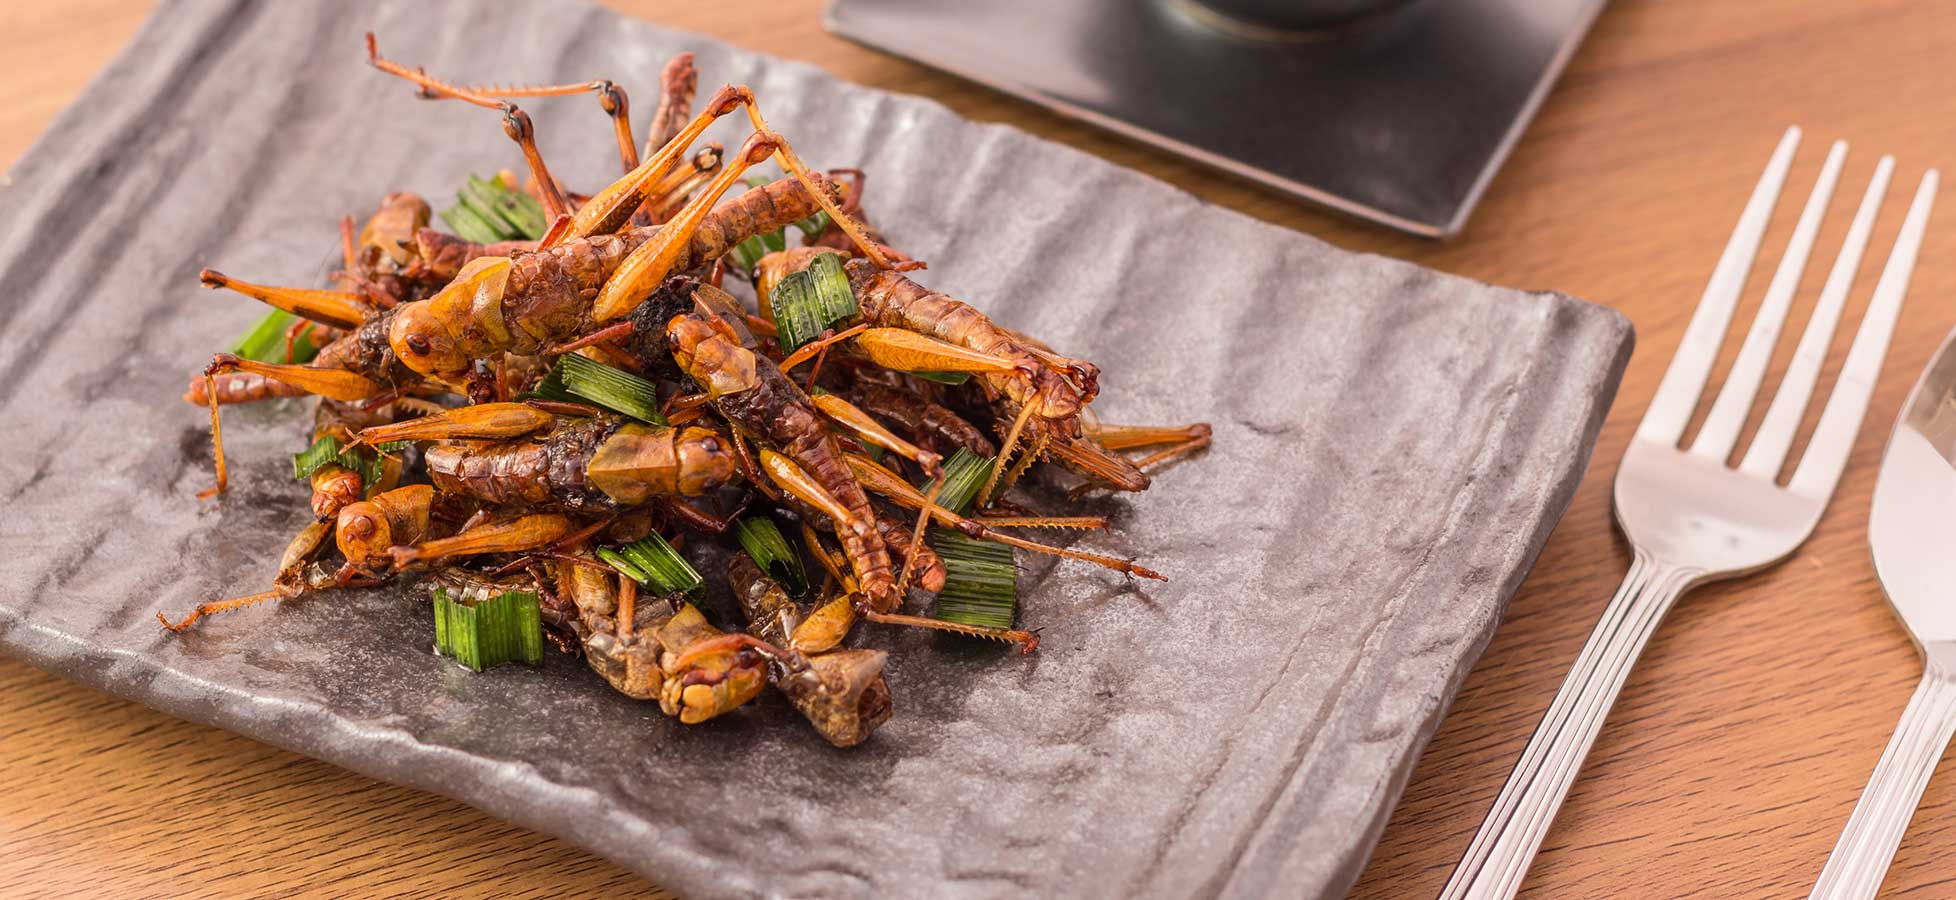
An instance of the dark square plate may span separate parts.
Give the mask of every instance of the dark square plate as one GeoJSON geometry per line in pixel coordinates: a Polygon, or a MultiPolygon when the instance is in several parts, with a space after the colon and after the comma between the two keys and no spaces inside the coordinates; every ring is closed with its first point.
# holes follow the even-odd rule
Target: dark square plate
{"type": "Polygon", "coordinates": [[[1288,194],[1413,234],[1441,239],[1457,234],[1603,6],[1603,0],[1421,0],[1340,29],[1318,33],[1270,34],[1228,23],[1192,0],[996,0],[834,0],[829,26],[845,37],[942,69],[1288,194]]]}
{"type": "MultiPolygon", "coordinates": [[[[231,3],[171,1],[11,174],[0,211],[0,649],[93,686],[385,779],[458,797],[506,819],[567,837],[689,896],[1332,896],[1354,879],[1433,728],[1573,491],[1629,350],[1631,329],[1617,314],[1570,298],[1500,289],[1333,247],[1202,203],[1166,185],[1006,127],[968,124],[933,102],[878,91],[575,4],[231,3]],[[205,416],[178,399],[188,373],[259,314],[247,301],[197,287],[200,265],[267,282],[309,283],[336,242],[336,219],[400,188],[443,201],[467,174],[519,163],[493,112],[427,101],[364,65],[360,34],[371,28],[392,55],[462,79],[543,81],[612,76],[647,97],[668,54],[692,49],[708,82],[745,81],[811,164],[868,169],[867,208],[902,246],[932,263],[924,279],[1106,368],[1101,415],[1119,422],[1213,421],[1215,449],[1164,473],[1146,495],[1104,502],[1117,527],[1085,545],[1146,560],[1174,578],[1160,586],[1028,559],[1025,623],[1046,637],[1030,658],[917,634],[871,631],[864,638],[892,650],[898,717],[862,749],[831,750],[773,697],[705,727],[684,728],[608,689],[574,659],[471,675],[430,654],[431,613],[415,591],[350,592],[236,612],[170,636],[152,614],[260,588],[305,509],[286,457],[305,441],[301,405],[235,411],[226,421],[237,491],[217,503],[194,497],[210,480],[205,416]]],[[[531,103],[554,171],[588,191],[617,172],[608,126],[588,100],[531,103]]]]}

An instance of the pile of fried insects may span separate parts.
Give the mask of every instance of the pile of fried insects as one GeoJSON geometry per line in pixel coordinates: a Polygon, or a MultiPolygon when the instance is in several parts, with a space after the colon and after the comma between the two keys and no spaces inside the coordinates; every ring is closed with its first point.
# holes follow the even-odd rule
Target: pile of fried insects
{"type": "Polygon", "coordinates": [[[1037,635],[1016,628],[1016,550],[1049,554],[1149,579],[1161,576],[1130,561],[1023,538],[1022,529],[1105,529],[1104,517],[1042,515],[1007,493],[1035,461],[1046,460],[1078,476],[1073,492],[1146,489],[1149,467],[1207,445],[1210,428],[1102,425],[1091,413],[1099,371],[911,279],[922,264],[892,247],[861,215],[862,172],[812,172],[763,118],[748,87],[723,86],[694,114],[697,77],[690,53],[668,62],[643,155],[634,136],[625,92],[609,81],[528,87],[459,86],[381,57],[367,36],[370,64],[416,85],[422,99],[453,99],[499,111],[530,172],[470,179],[437,231],[422,197],[391,193],[361,229],[345,217],[337,290],[263,286],[204,270],[204,285],[231,289],[277,308],[192,381],[186,399],[210,410],[218,494],[227,486],[219,406],[285,397],[318,396],[313,444],[294,458],[295,475],[310,485],[313,521],[287,547],[270,591],[201,605],[169,629],[248,604],[423,574],[433,586],[438,649],[473,668],[514,660],[538,663],[545,638],[584,659],[616,689],[692,724],[732,711],[772,684],[829,742],[846,747],[863,741],[892,714],[883,651],[845,646],[858,620],[1036,645],[1037,635]],[[625,175],[590,197],[565,192],[539,155],[530,118],[510,100],[589,92],[611,117],[625,175]],[[718,548],[732,602],[714,623],[703,578],[679,547],[718,548]],[[696,140],[711,123],[741,109],[755,130],[735,152],[696,140]],[[772,157],[787,173],[777,181],[744,175],[772,157]],[[936,594],[928,615],[904,611],[912,594],[936,594]],[[1163,447],[1138,459],[1119,451],[1163,447]]]}

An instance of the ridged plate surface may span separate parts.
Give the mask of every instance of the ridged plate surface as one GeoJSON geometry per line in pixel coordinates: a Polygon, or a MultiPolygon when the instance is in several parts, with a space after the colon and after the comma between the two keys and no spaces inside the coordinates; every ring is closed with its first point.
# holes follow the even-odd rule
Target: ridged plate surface
{"type": "MultiPolygon", "coordinates": [[[[555,3],[234,3],[173,0],[10,174],[0,210],[0,650],[98,688],[392,781],[436,791],[586,846],[688,896],[1337,896],[1357,875],[1426,740],[1572,494],[1630,348],[1630,326],[1615,313],[1565,296],[1500,289],[1332,246],[1201,203],[1165,184],[1003,126],[970,124],[933,102],[850,86],[822,73],[581,6],[555,3]],[[432,613],[408,590],[344,593],[231,613],[180,636],[163,633],[152,613],[260,589],[306,509],[287,456],[304,443],[310,415],[296,404],[233,411],[225,420],[236,491],[212,503],[205,415],[178,399],[188,374],[260,314],[248,301],[198,287],[201,265],[266,283],[314,283],[337,243],[336,220],[402,188],[443,202],[468,173],[521,165],[493,112],[429,101],[365,66],[360,34],[372,28],[388,54],[463,80],[557,81],[609,76],[629,86],[648,116],[660,63],[679,49],[696,51],[705,86],[744,81],[811,164],[868,169],[867,210],[902,247],[931,262],[922,279],[1105,369],[1101,417],[1111,422],[1214,422],[1215,449],[1162,473],[1146,495],[1097,502],[1117,524],[1082,545],[1144,560],[1173,577],[1167,585],[1135,584],[1093,568],[1026,558],[1025,626],[1043,629],[1044,646],[1029,658],[925,635],[871,630],[865,640],[892,649],[897,717],[864,748],[831,750],[774,697],[710,726],[686,728],[610,691],[575,659],[473,675],[431,655],[432,613]]],[[[608,125],[590,100],[532,102],[544,151],[562,180],[589,192],[618,171],[608,125]]]]}

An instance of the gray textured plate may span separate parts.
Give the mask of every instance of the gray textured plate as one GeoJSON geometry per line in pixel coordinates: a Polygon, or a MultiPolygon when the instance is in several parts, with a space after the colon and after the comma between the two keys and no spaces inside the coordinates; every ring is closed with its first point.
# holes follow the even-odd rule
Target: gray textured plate
{"type": "MultiPolygon", "coordinates": [[[[1629,350],[1630,328],[1617,314],[1562,296],[1503,290],[1336,248],[1205,205],[1161,183],[1007,128],[966,123],[935,103],[853,87],[815,71],[565,4],[252,4],[171,1],[11,174],[0,211],[0,649],[90,685],[385,779],[458,797],[509,820],[564,836],[691,896],[1337,895],[1358,873],[1425,741],[1573,491],[1629,350]],[[898,716],[865,748],[830,750],[773,699],[705,727],[683,728],[611,692],[572,659],[472,676],[430,655],[431,614],[402,591],[351,593],[240,611],[171,637],[151,614],[259,588],[305,509],[286,456],[304,441],[301,406],[239,411],[226,420],[238,491],[219,503],[194,498],[210,480],[204,416],[177,400],[188,371],[260,313],[246,301],[197,287],[202,264],[269,282],[310,282],[336,240],[335,219],[401,187],[444,198],[465,175],[518,161],[491,112],[428,102],[363,65],[360,34],[371,27],[391,54],[464,79],[618,78],[646,97],[666,56],[693,49],[708,82],[745,80],[812,164],[869,169],[868,209],[905,248],[932,262],[925,279],[1106,368],[1103,417],[1116,422],[1214,421],[1215,450],[1165,473],[1145,496],[1104,502],[1118,527],[1085,543],[1166,569],[1169,585],[1134,585],[1096,569],[1029,562],[1026,625],[1045,629],[1042,651],[1025,658],[912,633],[867,635],[892,650],[898,716]]],[[[534,104],[544,149],[562,178],[590,190],[616,171],[607,124],[587,99],[534,104]]]]}

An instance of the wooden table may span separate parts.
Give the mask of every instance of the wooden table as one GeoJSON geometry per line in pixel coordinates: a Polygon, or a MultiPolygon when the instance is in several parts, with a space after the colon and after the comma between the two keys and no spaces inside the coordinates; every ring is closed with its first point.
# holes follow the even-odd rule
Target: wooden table
{"type": "MultiPolygon", "coordinates": [[[[1439,246],[1326,216],[946,76],[837,40],[819,27],[820,0],[739,3],[617,2],[633,14],[817,65],[856,82],[932,96],[975,120],[1002,120],[1156,175],[1212,201],[1346,245],[1514,286],[1559,289],[1623,310],[1637,325],[1640,345],[1580,493],[1425,755],[1355,897],[1428,898],[1442,885],[1626,566],[1628,552],[1609,524],[1609,480],[1766,154],[1788,123],[1810,131],[1788,195],[1805,193],[1827,138],[1851,137],[1857,148],[1794,321],[1801,323],[1878,151],[1898,154],[1901,169],[1851,313],[1856,317],[1922,168],[1956,163],[1956,10],[1944,0],[1721,2],[1618,0],[1605,13],[1461,239],[1439,246]]],[[[1813,539],[1788,562],[1758,577],[1696,593],[1673,614],[1637,667],[1522,892],[1527,897],[1798,897],[1814,880],[1914,684],[1919,663],[1875,583],[1863,536],[1869,496],[1885,435],[1909,384],[1956,318],[1956,209],[1946,204],[1931,234],[1878,394],[1840,491],[1813,539]]],[[[7,660],[0,665],[0,896],[118,893],[125,896],[392,895],[622,896],[652,890],[619,867],[442,798],[396,787],[103,695],[7,660]]],[[[86,0],[0,10],[11,53],[0,59],[0,160],[13,161],[146,15],[145,0],[86,0]]],[[[1886,897],[1956,897],[1956,762],[1933,782],[1888,878],[1886,897]]],[[[1777,249],[1791,226],[1787,212],[1766,241],[1777,249]]],[[[1757,274],[1743,323],[1764,286],[1757,274]]]]}

